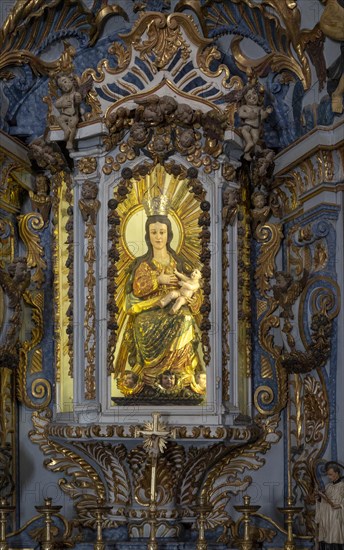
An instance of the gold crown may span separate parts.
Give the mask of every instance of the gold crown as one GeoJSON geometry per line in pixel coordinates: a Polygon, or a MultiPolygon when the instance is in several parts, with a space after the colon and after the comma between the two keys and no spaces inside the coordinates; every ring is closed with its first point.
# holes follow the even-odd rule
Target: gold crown
{"type": "Polygon", "coordinates": [[[143,205],[146,213],[148,217],[156,215],[167,215],[171,207],[170,199],[165,195],[161,195],[151,198],[147,199],[143,201],[143,205]]]}

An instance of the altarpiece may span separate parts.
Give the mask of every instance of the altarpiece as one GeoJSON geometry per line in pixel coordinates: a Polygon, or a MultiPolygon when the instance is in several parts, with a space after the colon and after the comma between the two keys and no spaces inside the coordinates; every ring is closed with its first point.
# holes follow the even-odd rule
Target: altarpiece
{"type": "MultiPolygon", "coordinates": [[[[310,88],[312,63],[323,80],[324,68],[313,52],[322,49],[326,24],[303,31],[300,26],[300,12],[295,2],[232,3],[179,1],[173,9],[163,1],[159,12],[134,5],[133,22],[109,42],[105,57],[92,64],[80,59],[71,39],[87,29],[90,47],[96,44],[108,19],[128,21],[128,13],[118,4],[88,11],[73,1],[44,6],[37,2],[32,39],[22,54],[22,27],[14,34],[14,23],[32,18],[22,7],[9,17],[3,31],[6,52],[13,52],[13,65],[27,63],[44,81],[45,93],[39,100],[46,110],[44,132],[35,132],[27,148],[6,138],[6,187],[1,191],[0,206],[7,213],[0,226],[1,263],[0,276],[1,383],[4,399],[3,455],[16,448],[14,396],[33,415],[29,438],[46,455],[45,468],[60,475],[59,486],[73,501],[79,526],[97,528],[99,523],[120,538],[124,525],[128,540],[150,538],[151,550],[156,537],[187,537],[196,521],[199,529],[199,550],[206,548],[204,529],[221,529],[217,544],[237,543],[243,536],[242,522],[235,511],[255,514],[248,500],[236,508],[230,499],[250,489],[254,473],[265,465],[265,454],[285,436],[286,530],[268,516],[257,512],[251,537],[266,542],[285,535],[292,543],[292,518],[296,513],[299,538],[308,546],[315,529],[312,495],[334,417],[327,375],[336,361],[335,337],[340,295],[336,274],[336,234],[340,208],[336,199],[336,178],[344,159],[339,127],[331,120],[331,136],[323,129],[316,149],[311,145],[312,135],[300,138],[300,151],[285,120],[285,97],[292,87],[296,99],[310,88]],[[33,43],[43,50],[49,29],[41,30],[40,7],[53,15],[48,22],[60,40],[62,21],[72,30],[53,61],[29,53],[33,43]],[[240,46],[246,35],[264,45],[264,57],[251,59],[240,46]],[[234,32],[227,58],[222,37],[234,32]]],[[[8,466],[6,491],[14,503],[15,465],[8,466]]],[[[73,523],[62,518],[65,541],[74,540],[73,523]]],[[[341,89],[337,82],[336,97],[328,100],[335,114],[341,89]]],[[[2,67],[12,66],[11,58],[4,57],[2,67]]]]}

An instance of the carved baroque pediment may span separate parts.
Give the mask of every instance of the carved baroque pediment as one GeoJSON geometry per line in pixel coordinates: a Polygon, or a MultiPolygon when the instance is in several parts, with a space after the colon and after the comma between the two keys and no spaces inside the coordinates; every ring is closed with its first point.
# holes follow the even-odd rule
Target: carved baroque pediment
{"type": "Polygon", "coordinates": [[[92,75],[95,87],[101,102],[103,112],[106,117],[115,109],[124,103],[130,108],[137,97],[147,97],[149,93],[179,95],[181,99],[191,101],[191,105],[204,111],[214,107],[220,111],[222,107],[214,104],[232,89],[240,89],[244,85],[238,76],[231,76],[227,66],[218,62],[221,55],[211,39],[201,37],[192,17],[178,13],[167,15],[158,13],[148,12],[142,14],[130,33],[122,36],[123,42],[114,42],[109,49],[110,56],[99,63],[96,71],[90,69],[85,72],[92,75]],[[116,66],[112,66],[113,55],[116,60],[116,66]]]}

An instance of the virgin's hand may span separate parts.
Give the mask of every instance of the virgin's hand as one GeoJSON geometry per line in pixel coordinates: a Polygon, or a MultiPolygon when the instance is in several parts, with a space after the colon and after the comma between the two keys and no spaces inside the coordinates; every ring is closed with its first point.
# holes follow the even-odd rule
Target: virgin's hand
{"type": "Polygon", "coordinates": [[[158,283],[164,285],[176,285],[178,280],[176,276],[174,275],[165,274],[163,271],[158,277],[158,283]]]}

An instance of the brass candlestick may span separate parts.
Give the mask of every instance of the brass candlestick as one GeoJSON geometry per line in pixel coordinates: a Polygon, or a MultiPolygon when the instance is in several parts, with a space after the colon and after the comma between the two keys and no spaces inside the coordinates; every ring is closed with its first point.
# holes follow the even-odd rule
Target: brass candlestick
{"type": "Polygon", "coordinates": [[[193,507],[197,514],[197,523],[198,527],[199,535],[196,547],[196,550],[207,550],[208,546],[205,537],[205,531],[206,515],[211,511],[212,507],[204,502],[204,498],[201,496],[199,505],[193,507]]]}
{"type": "Polygon", "coordinates": [[[242,513],[243,515],[244,534],[243,539],[239,539],[240,550],[253,550],[253,541],[250,534],[249,530],[250,524],[250,517],[253,513],[257,512],[260,508],[260,506],[255,506],[250,504],[251,497],[247,495],[243,496],[244,504],[235,506],[234,507],[237,511],[242,513]]]}
{"type": "Polygon", "coordinates": [[[287,539],[284,546],[284,550],[295,550],[296,548],[294,541],[293,528],[293,516],[300,512],[302,509],[302,507],[297,507],[293,506],[294,501],[292,497],[287,497],[287,507],[280,507],[277,509],[285,515],[285,522],[287,526],[287,539]]]}
{"type": "Polygon", "coordinates": [[[6,542],[6,530],[7,520],[6,516],[11,512],[14,511],[15,507],[8,504],[8,502],[6,498],[1,498],[0,503],[0,550],[8,550],[8,545],[6,542]]]}
{"type": "Polygon", "coordinates": [[[158,545],[156,539],[156,512],[157,510],[155,502],[151,502],[149,508],[149,513],[150,533],[149,540],[147,546],[147,550],[158,550],[158,545]]]}
{"type": "Polygon", "coordinates": [[[113,506],[109,505],[106,505],[103,499],[97,499],[97,506],[94,508],[96,520],[96,529],[97,533],[96,538],[96,542],[94,546],[94,550],[105,550],[105,545],[103,541],[102,534],[102,530],[103,516],[108,514],[113,506]]]}
{"type": "Polygon", "coordinates": [[[52,506],[52,498],[47,498],[43,501],[46,503],[42,506],[35,506],[37,511],[44,516],[45,527],[43,537],[44,535],[44,540],[42,540],[41,546],[42,550],[53,550],[54,545],[52,539],[51,527],[52,525],[52,516],[58,513],[63,506],[52,506]]]}

